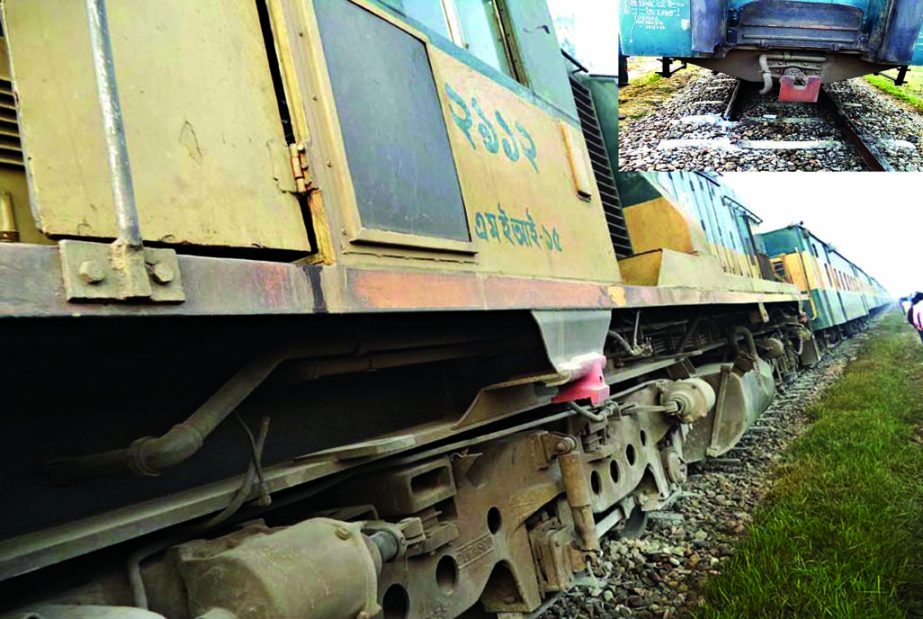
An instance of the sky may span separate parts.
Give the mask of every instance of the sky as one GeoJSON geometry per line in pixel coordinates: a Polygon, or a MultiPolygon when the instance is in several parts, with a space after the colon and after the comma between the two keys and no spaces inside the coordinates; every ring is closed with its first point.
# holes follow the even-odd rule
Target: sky
{"type": "Polygon", "coordinates": [[[740,201],[765,221],[758,230],[767,231],[801,222],[823,240],[833,245],[844,255],[875,277],[896,297],[923,289],[923,174],[825,173],[800,174],[790,173],[737,173],[723,175],[722,181],[739,194],[740,201]]]}
{"type": "Polygon", "coordinates": [[[560,23],[562,19],[572,18],[574,22],[573,38],[570,39],[576,48],[578,60],[594,74],[616,75],[618,70],[618,42],[617,38],[618,10],[619,2],[612,0],[547,0],[550,12],[555,19],[559,40],[563,34],[560,23]]]}

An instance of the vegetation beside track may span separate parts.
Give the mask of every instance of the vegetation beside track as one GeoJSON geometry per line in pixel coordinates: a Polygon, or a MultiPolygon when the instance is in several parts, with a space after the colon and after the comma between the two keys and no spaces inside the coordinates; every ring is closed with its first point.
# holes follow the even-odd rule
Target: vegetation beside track
{"type": "Polygon", "coordinates": [[[648,58],[630,58],[629,63],[630,84],[619,89],[619,117],[628,123],[653,113],[662,103],[668,99],[678,90],[685,86],[690,79],[704,70],[692,65],[676,73],[671,78],[663,78],[658,72],[660,68],[660,60],[648,58]]]}
{"type": "Polygon", "coordinates": [[[884,317],[840,380],[807,412],[814,424],[783,457],[778,468],[775,488],[764,506],[757,511],[749,533],[722,574],[705,584],[708,604],[700,613],[702,617],[803,617],[870,618],[923,617],[923,345],[897,312],[884,317]]]}
{"type": "MultiPolygon", "coordinates": [[[[906,78],[907,82],[902,86],[896,86],[892,80],[880,75],[872,75],[867,77],[866,80],[877,88],[910,105],[923,113],[923,67],[912,67],[908,72],[906,78]]],[[[888,73],[896,77],[896,70],[888,73]]]]}

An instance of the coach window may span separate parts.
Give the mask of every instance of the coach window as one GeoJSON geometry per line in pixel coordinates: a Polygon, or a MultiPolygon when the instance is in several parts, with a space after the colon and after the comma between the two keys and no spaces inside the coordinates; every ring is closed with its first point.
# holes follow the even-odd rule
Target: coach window
{"type": "Polygon", "coordinates": [[[390,5],[400,4],[406,15],[421,22],[431,29],[439,33],[487,64],[511,77],[515,78],[510,47],[499,12],[498,0],[391,0],[390,5]]]}

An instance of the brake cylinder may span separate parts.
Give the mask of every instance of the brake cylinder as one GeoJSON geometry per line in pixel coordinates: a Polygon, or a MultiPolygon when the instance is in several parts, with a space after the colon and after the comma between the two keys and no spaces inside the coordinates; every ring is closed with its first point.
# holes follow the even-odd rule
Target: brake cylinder
{"type": "Polygon", "coordinates": [[[257,525],[215,540],[195,540],[175,548],[178,569],[186,586],[190,613],[194,617],[233,617],[237,619],[272,619],[280,617],[310,617],[314,619],[371,618],[380,611],[377,599],[381,557],[378,545],[361,532],[361,523],[349,523],[323,518],[314,518],[286,528],[272,529],[257,525]]]}

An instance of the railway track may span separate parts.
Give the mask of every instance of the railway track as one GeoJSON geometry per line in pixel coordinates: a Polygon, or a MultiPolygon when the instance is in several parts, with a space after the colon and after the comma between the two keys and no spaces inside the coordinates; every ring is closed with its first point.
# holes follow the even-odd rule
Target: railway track
{"type": "Polygon", "coordinates": [[[760,95],[760,85],[720,76],[704,76],[691,82],[661,112],[636,122],[622,133],[621,170],[810,171],[894,171],[923,170],[923,151],[918,144],[923,130],[923,120],[902,109],[866,84],[852,82],[824,87],[819,104],[779,103],[772,94],[760,95]]]}
{"type": "Polygon", "coordinates": [[[734,552],[734,543],[745,532],[753,510],[771,486],[770,470],[780,453],[809,426],[804,413],[841,374],[867,338],[867,334],[860,334],[828,350],[824,359],[783,387],[774,402],[734,448],[723,457],[710,459],[693,466],[686,486],[671,510],[652,513],[647,531],[640,540],[609,539],[603,543],[603,553],[589,576],[583,580],[578,588],[553,599],[531,617],[539,619],[565,619],[636,617],[667,618],[687,615],[697,607],[703,580],[716,574],[734,552]]]}
{"type": "Polygon", "coordinates": [[[876,138],[864,135],[849,115],[830,94],[826,88],[822,89],[817,105],[803,104],[778,104],[779,108],[787,105],[795,115],[759,114],[764,104],[760,92],[760,84],[737,80],[723,118],[727,121],[742,123],[779,122],[802,123],[808,126],[830,123],[832,127],[819,126],[815,127],[825,134],[832,134],[834,130],[839,132],[839,140],[750,140],[740,145],[741,148],[765,149],[789,149],[802,150],[849,147],[861,158],[866,170],[880,172],[895,171],[876,138]]]}

